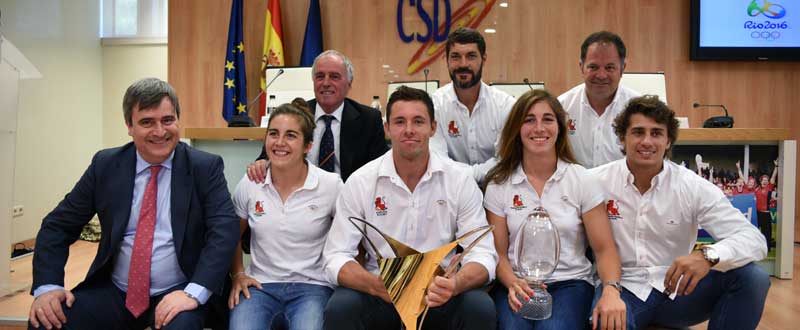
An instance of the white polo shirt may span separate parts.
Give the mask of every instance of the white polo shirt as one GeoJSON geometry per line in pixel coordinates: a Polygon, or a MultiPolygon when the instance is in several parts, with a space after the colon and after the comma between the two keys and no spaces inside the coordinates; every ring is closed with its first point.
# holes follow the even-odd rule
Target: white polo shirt
{"type": "MultiPolygon", "coordinates": [[[[364,219],[386,234],[420,252],[428,252],[453,241],[465,233],[487,224],[480,189],[467,171],[454,167],[452,161],[431,152],[427,169],[412,193],[396,172],[391,150],[382,156],[366,164],[351,175],[345,185],[337,202],[337,212],[326,243],[324,252],[325,268],[329,282],[337,284],[340,268],[357,255],[357,248],[363,237],[356,227],[348,221],[349,216],[364,219]]],[[[497,260],[491,233],[482,240],[464,257],[462,264],[473,262],[480,263],[487,271],[491,281],[494,277],[497,260]]],[[[395,256],[385,240],[373,230],[367,227],[368,237],[376,246],[382,256],[389,258],[395,256]]],[[[372,248],[364,242],[367,253],[366,270],[378,274],[378,268],[372,248]]],[[[442,267],[447,267],[453,252],[442,262],[442,267]]],[[[463,247],[469,245],[477,235],[461,243],[463,247]]]]}
{"type": "Polygon", "coordinates": [[[637,92],[619,84],[613,100],[606,108],[602,115],[598,116],[589,103],[585,89],[585,84],[581,84],[557,97],[568,115],[568,134],[571,145],[578,162],[587,168],[593,168],[624,157],[621,151],[621,146],[612,126],[615,118],[624,110],[630,100],[641,95],[637,92]]]}
{"type": "Polygon", "coordinates": [[[720,262],[712,268],[724,272],[764,258],[767,252],[764,236],[734,207],[721,190],[695,173],[668,160],[663,161],[663,170],[651,180],[652,187],[642,195],[634,185],[634,175],[629,171],[625,158],[591,170],[590,173],[598,177],[606,193],[609,217],[622,262],[622,285],[644,302],[653,288],[663,292],[666,272],[676,258],[690,253],[696,241],[698,226],[702,226],[717,242],[710,246],[719,254],[720,262]]]}
{"type": "Polygon", "coordinates": [[[460,102],[451,83],[439,88],[432,96],[435,112],[435,118],[438,124],[436,133],[430,141],[431,150],[446,156],[457,162],[465,164],[471,167],[473,176],[477,182],[481,182],[488,171],[495,165],[496,145],[503,127],[514,103],[515,99],[507,93],[481,82],[479,96],[471,115],[467,107],[460,102]]]}
{"type": "Polygon", "coordinates": [[[521,164],[505,183],[499,185],[491,182],[487,185],[484,204],[486,210],[505,219],[509,232],[509,242],[508,255],[513,271],[517,271],[516,249],[519,237],[519,231],[529,215],[535,208],[540,206],[546,209],[559,234],[561,247],[559,261],[554,272],[545,282],[552,282],[579,279],[592,282],[592,265],[586,257],[587,237],[581,216],[604,202],[603,193],[598,181],[584,168],[577,164],[572,164],[559,160],[556,171],[547,181],[540,197],[530,184],[521,164]]]}
{"type": "Polygon", "coordinates": [[[240,218],[247,220],[252,233],[251,244],[251,262],[245,271],[247,275],[252,277],[261,283],[282,282],[298,282],[330,286],[323,271],[322,251],[335,211],[335,201],[343,184],[338,174],[326,172],[309,163],[307,176],[303,186],[288,197],[284,204],[271,181],[271,171],[268,167],[265,183],[259,184],[250,181],[246,175],[239,182],[233,195],[235,211],[240,218]]]}

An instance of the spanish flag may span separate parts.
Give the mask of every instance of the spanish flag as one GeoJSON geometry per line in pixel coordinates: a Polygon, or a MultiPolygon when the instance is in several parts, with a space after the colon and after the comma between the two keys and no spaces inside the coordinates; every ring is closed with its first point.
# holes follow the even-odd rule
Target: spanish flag
{"type": "MultiPolygon", "coordinates": [[[[267,83],[266,78],[266,70],[267,66],[285,66],[283,50],[281,18],[281,13],[279,0],[268,0],[268,5],[265,20],[263,50],[261,64],[261,69],[260,90],[264,91],[267,83]]],[[[260,97],[259,116],[264,116],[266,113],[266,93],[262,92],[260,97]]]]}

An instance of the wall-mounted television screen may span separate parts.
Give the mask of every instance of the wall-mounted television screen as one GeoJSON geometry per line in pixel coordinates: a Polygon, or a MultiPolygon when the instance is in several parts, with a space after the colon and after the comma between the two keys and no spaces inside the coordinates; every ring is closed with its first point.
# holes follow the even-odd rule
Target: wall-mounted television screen
{"type": "Polygon", "coordinates": [[[800,60],[800,1],[796,0],[691,0],[691,31],[690,60],[763,60],[796,61],[800,60]]]}

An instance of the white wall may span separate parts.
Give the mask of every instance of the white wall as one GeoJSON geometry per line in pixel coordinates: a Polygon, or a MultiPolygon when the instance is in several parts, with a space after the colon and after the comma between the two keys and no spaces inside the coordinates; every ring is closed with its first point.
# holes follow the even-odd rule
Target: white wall
{"type": "Polygon", "coordinates": [[[167,45],[145,45],[101,46],[99,36],[99,0],[0,0],[2,15],[2,31],[31,61],[43,75],[43,79],[22,81],[20,87],[18,129],[16,151],[14,205],[25,205],[25,215],[12,220],[12,243],[34,238],[43,219],[72,188],[89,164],[94,153],[103,148],[121,145],[129,141],[122,114],[121,104],[125,89],[135,80],[150,76],[167,79],[167,45]]]}
{"type": "Polygon", "coordinates": [[[89,164],[91,157],[102,145],[102,73],[101,69],[102,51],[98,38],[99,6],[98,0],[69,1],[43,0],[16,1],[12,0],[0,0],[3,24],[2,30],[42,73],[43,79],[22,81],[20,85],[16,164],[14,186],[14,205],[25,205],[25,214],[12,221],[12,242],[35,237],[42,219],[68,192],[89,164]]]}
{"type": "Polygon", "coordinates": [[[103,148],[115,147],[131,141],[127,133],[122,110],[122,100],[127,87],[137,80],[146,77],[155,77],[167,81],[167,44],[160,45],[115,45],[103,47],[103,63],[102,67],[103,73],[103,148]]]}

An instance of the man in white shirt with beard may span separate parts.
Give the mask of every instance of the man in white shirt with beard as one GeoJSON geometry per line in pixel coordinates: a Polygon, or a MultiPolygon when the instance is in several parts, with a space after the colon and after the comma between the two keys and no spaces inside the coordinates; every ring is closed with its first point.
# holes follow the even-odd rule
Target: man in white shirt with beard
{"type": "MultiPolygon", "coordinates": [[[[670,327],[687,327],[710,319],[708,329],[755,329],[760,320],[770,283],[768,274],[753,262],[764,259],[767,253],[764,237],[730,202],[716,186],[696,174],[665,158],[677,139],[678,123],[672,110],[654,96],[633,98],[626,108],[614,121],[614,129],[623,145],[624,158],[591,170],[600,180],[606,192],[608,213],[622,262],[622,298],[627,306],[627,329],[642,329],[651,324],[670,327]],[[693,251],[699,225],[710,234],[716,242],[693,251]]],[[[596,297],[603,292],[599,287],[596,297]]]]}
{"type": "MultiPolygon", "coordinates": [[[[453,167],[454,162],[429,151],[429,139],[435,132],[436,125],[432,101],[425,91],[401,86],[390,97],[387,105],[385,131],[392,138],[393,147],[389,152],[358,169],[346,182],[337,202],[336,213],[323,253],[326,272],[331,283],[338,285],[325,310],[325,329],[397,329],[400,325],[400,318],[380,277],[375,253],[369,245],[363,244],[367,252],[363,265],[355,260],[359,244],[364,242],[364,235],[349,221],[350,217],[363,219],[387,235],[420,252],[427,252],[440,247],[473,230],[487,225],[481,192],[467,170],[453,167]]],[[[481,288],[494,278],[497,260],[492,236],[488,235],[480,241],[465,255],[460,268],[452,277],[435,276],[427,288],[425,302],[430,308],[424,323],[437,329],[494,329],[496,321],[495,306],[487,292],[481,288]]],[[[384,239],[373,230],[367,228],[367,235],[384,257],[394,257],[394,253],[384,239]]],[[[470,237],[460,244],[466,248],[476,237],[470,237]]]]}
{"type": "Polygon", "coordinates": [[[569,115],[568,128],[570,142],[578,162],[587,168],[595,167],[624,157],[620,150],[617,138],[612,127],[613,120],[625,107],[630,99],[639,96],[639,93],[619,84],[626,64],[626,47],[621,38],[612,32],[601,31],[589,35],[581,45],[580,70],[585,82],[557,97],[569,115]]]}
{"type": "Polygon", "coordinates": [[[496,150],[495,146],[515,99],[508,94],[482,82],[482,70],[487,58],[485,40],[479,32],[473,29],[462,27],[449,34],[446,44],[446,55],[445,59],[452,82],[438,89],[432,96],[438,125],[436,133],[431,140],[431,150],[448,157],[471,168],[473,177],[477,182],[481,182],[486,174],[496,163],[495,156],[496,150]]]}

